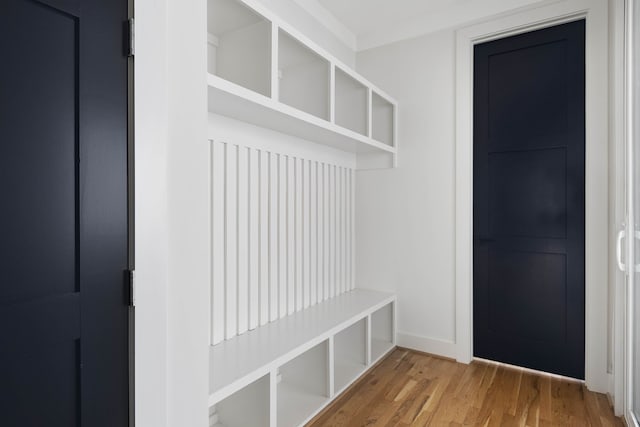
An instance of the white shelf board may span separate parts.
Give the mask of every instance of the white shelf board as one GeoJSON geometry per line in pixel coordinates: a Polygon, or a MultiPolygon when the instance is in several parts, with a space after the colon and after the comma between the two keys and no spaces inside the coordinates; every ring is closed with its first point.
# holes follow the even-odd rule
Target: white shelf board
{"type": "Polygon", "coordinates": [[[339,394],[358,378],[367,368],[365,364],[355,362],[336,359],[334,367],[335,377],[334,381],[336,394],[339,394]]]}
{"type": "Polygon", "coordinates": [[[379,360],[395,347],[393,343],[388,341],[372,338],[371,343],[371,354],[372,364],[377,362],[379,360]]]}
{"type": "Polygon", "coordinates": [[[278,385],[277,398],[278,403],[277,422],[278,427],[296,427],[302,425],[318,413],[325,405],[329,401],[328,397],[310,393],[283,382],[278,385]]]}
{"type": "Polygon", "coordinates": [[[302,138],[317,143],[323,144],[344,151],[356,153],[385,153],[396,154],[396,149],[373,139],[314,116],[233,83],[214,75],[208,74],[208,111],[214,113],[302,138]]]}
{"type": "Polygon", "coordinates": [[[209,405],[213,405],[234,392],[256,380],[300,354],[327,339],[334,334],[395,300],[395,295],[376,291],[356,289],[270,323],[231,339],[210,347],[210,386],[209,405]]]}

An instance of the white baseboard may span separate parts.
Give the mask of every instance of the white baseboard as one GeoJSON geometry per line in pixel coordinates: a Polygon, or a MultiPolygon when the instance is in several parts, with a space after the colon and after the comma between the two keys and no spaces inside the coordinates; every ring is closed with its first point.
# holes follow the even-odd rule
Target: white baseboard
{"type": "Polygon", "coordinates": [[[402,332],[397,332],[397,345],[403,347],[415,350],[440,356],[455,359],[456,357],[456,347],[455,342],[444,340],[419,336],[402,332]]]}

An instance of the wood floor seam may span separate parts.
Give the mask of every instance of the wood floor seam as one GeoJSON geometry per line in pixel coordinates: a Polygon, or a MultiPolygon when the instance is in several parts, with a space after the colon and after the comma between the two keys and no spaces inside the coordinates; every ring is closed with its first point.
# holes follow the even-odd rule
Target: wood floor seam
{"type": "Polygon", "coordinates": [[[624,426],[622,419],[615,416],[606,395],[589,391],[583,383],[477,360],[467,365],[452,360],[402,348],[397,348],[334,401],[329,407],[307,425],[311,427],[402,427],[434,426],[438,427],[483,426],[491,427],[498,426],[546,427],[551,426],[601,427],[624,426]]]}

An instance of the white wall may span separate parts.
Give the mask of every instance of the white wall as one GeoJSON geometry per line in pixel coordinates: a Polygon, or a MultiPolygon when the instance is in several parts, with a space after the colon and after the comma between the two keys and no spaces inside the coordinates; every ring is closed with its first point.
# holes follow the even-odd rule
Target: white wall
{"type": "Polygon", "coordinates": [[[358,171],[356,181],[356,258],[357,286],[398,292],[398,344],[450,356],[454,355],[455,328],[454,289],[455,280],[454,259],[454,155],[455,143],[454,114],[455,58],[454,31],[448,30],[358,53],[357,70],[397,99],[399,106],[399,167],[392,170],[358,171]]]}
{"type": "Polygon", "coordinates": [[[153,426],[162,427],[167,425],[166,395],[167,391],[166,371],[167,325],[168,245],[167,190],[168,109],[167,96],[167,54],[166,1],[150,0],[136,0],[135,9],[138,28],[136,32],[135,81],[135,252],[136,275],[135,366],[135,418],[137,427],[153,426]]]}
{"type": "Polygon", "coordinates": [[[168,426],[204,427],[208,425],[208,338],[210,265],[209,184],[209,147],[206,136],[207,94],[206,87],[207,66],[206,57],[206,1],[194,1],[168,0],[168,129],[169,133],[168,166],[169,282],[168,291],[167,396],[168,426]]]}

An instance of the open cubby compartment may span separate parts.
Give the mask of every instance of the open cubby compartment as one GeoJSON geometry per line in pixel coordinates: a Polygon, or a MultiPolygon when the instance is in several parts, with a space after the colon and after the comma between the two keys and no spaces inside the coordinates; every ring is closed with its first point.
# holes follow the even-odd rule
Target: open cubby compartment
{"type": "Polygon", "coordinates": [[[377,141],[391,146],[395,146],[395,105],[373,91],[372,100],[372,138],[377,141]]]}
{"type": "Polygon", "coordinates": [[[335,73],[335,86],[334,90],[335,108],[335,123],[338,125],[366,136],[368,133],[368,88],[350,75],[336,66],[335,73]]]}
{"type": "Polygon", "coordinates": [[[335,389],[338,393],[347,387],[365,371],[367,366],[367,360],[366,349],[367,341],[366,318],[364,318],[345,329],[337,333],[334,338],[334,385],[335,389]]]}
{"type": "Polygon", "coordinates": [[[329,61],[319,55],[280,28],[278,36],[278,71],[279,101],[285,104],[325,120],[329,119],[329,88],[330,65],[329,61]]]}
{"type": "Polygon", "coordinates": [[[329,349],[328,340],[326,340],[301,354],[279,368],[277,380],[277,427],[296,427],[302,425],[318,412],[329,400],[329,349]]]}
{"type": "Polygon", "coordinates": [[[394,326],[394,303],[389,303],[371,314],[371,358],[372,362],[376,361],[390,350],[395,345],[394,326]]]}
{"type": "Polygon", "coordinates": [[[208,64],[208,72],[219,77],[268,97],[271,96],[271,37],[272,25],[270,21],[251,9],[239,0],[208,0],[207,20],[208,36],[207,42],[208,64]]]}
{"type": "Polygon", "coordinates": [[[257,427],[270,427],[270,382],[269,375],[266,375],[234,393],[212,406],[209,411],[210,417],[210,426],[217,427],[244,427],[248,426],[257,427]]]}

